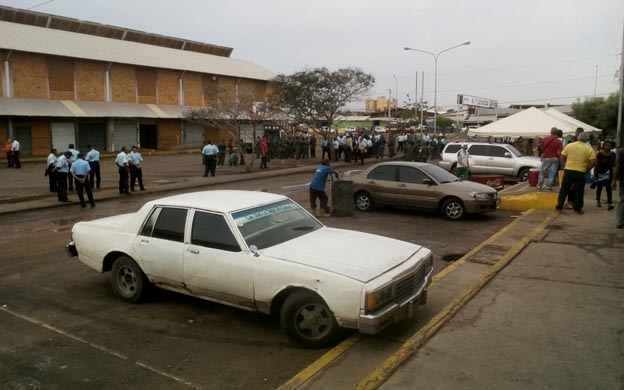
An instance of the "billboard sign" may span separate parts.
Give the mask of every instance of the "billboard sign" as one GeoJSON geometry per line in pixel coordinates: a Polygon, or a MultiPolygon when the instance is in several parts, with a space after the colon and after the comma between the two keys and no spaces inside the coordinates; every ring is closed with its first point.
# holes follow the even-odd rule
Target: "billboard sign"
{"type": "Polygon", "coordinates": [[[474,96],[462,94],[457,94],[457,103],[460,104],[479,107],[490,108],[497,108],[497,101],[495,100],[482,98],[474,96]]]}

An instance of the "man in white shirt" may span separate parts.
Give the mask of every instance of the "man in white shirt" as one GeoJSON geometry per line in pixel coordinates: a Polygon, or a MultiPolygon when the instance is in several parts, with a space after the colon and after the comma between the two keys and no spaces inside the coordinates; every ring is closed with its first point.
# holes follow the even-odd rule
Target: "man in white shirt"
{"type": "Polygon", "coordinates": [[[89,177],[89,182],[92,190],[95,187],[100,190],[101,179],[100,168],[100,162],[99,164],[100,156],[100,152],[96,150],[93,146],[89,145],[87,147],[89,150],[84,159],[89,163],[90,168],[89,177]]]}
{"type": "Polygon", "coordinates": [[[49,182],[49,192],[58,193],[57,180],[55,169],[54,170],[57,160],[56,149],[51,149],[51,151],[47,158],[47,164],[46,168],[45,175],[48,176],[49,182]]]}
{"type": "Polygon", "coordinates": [[[13,161],[13,166],[18,169],[21,168],[20,155],[20,144],[16,137],[13,141],[12,145],[13,161]]]}
{"type": "Polygon", "coordinates": [[[461,149],[457,153],[457,164],[455,173],[459,178],[468,180],[470,175],[469,168],[469,154],[467,150],[469,146],[466,144],[462,144],[461,149]]]}
{"type": "Polygon", "coordinates": [[[117,156],[115,160],[115,165],[117,166],[119,175],[119,194],[123,194],[130,195],[128,183],[128,177],[129,165],[127,155],[127,148],[123,145],[121,152],[117,156]]]}

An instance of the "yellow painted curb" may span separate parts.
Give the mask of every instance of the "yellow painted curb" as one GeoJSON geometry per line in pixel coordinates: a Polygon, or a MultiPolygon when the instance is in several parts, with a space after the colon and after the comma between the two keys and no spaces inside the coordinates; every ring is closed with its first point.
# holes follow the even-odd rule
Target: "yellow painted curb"
{"type": "Polygon", "coordinates": [[[359,335],[354,334],[326,353],[321,357],[276,389],[277,390],[291,390],[296,389],[334,361],[359,341],[359,335]]]}
{"type": "Polygon", "coordinates": [[[533,229],[525,236],[520,240],[494,265],[474,282],[466,288],[439,313],[429,321],[426,325],[413,335],[391,356],[382,363],[378,368],[374,370],[361,380],[356,387],[357,390],[369,390],[376,389],[383,384],[402,363],[415,352],[449,320],[469,301],[500,271],[509,264],[514,257],[538,234],[547,227],[558,214],[553,212],[537,227],[533,229]]]}
{"type": "Polygon", "coordinates": [[[554,209],[557,202],[558,192],[531,192],[526,194],[505,196],[501,197],[500,209],[512,211],[525,211],[532,208],[541,209],[554,209]]]}

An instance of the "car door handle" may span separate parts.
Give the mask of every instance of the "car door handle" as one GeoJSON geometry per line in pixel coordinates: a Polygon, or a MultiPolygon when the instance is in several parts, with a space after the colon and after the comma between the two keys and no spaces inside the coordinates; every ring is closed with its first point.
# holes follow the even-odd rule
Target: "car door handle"
{"type": "Polygon", "coordinates": [[[199,254],[200,252],[199,250],[195,249],[188,249],[189,252],[195,254],[199,254]]]}
{"type": "Polygon", "coordinates": [[[399,184],[398,187],[407,187],[406,184],[399,184]]]}
{"type": "Polygon", "coordinates": [[[367,184],[375,184],[375,181],[373,180],[369,180],[371,181],[367,181],[367,184]]]}
{"type": "Polygon", "coordinates": [[[148,244],[149,242],[150,241],[146,239],[142,239],[139,241],[143,244],[148,244]]]}

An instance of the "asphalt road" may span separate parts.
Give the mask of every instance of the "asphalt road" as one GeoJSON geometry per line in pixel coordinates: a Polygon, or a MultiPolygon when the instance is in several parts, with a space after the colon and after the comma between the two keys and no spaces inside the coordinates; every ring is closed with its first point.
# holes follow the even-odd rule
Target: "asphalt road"
{"type": "MultiPolygon", "coordinates": [[[[17,389],[120,388],[144,389],[165,388],[273,389],[277,387],[322,355],[327,350],[310,350],[298,348],[284,335],[275,319],[160,290],[146,304],[134,305],[123,303],[114,297],[109,285],[108,274],[98,274],[64,253],[64,246],[69,240],[73,223],[137,210],[147,200],[163,196],[162,192],[156,196],[149,194],[99,202],[94,210],[57,208],[0,216],[2,253],[0,257],[0,354],[0,388],[17,389]]],[[[402,210],[378,209],[369,213],[356,212],[352,218],[328,218],[323,221],[329,226],[363,231],[392,237],[420,244],[433,250],[438,271],[447,264],[442,258],[465,253],[513,219],[511,213],[501,211],[486,215],[471,216],[462,221],[450,222],[437,215],[402,210]]],[[[307,207],[307,187],[310,177],[306,174],[229,184],[210,188],[267,190],[287,195],[307,207]]],[[[378,341],[403,338],[405,332],[412,332],[414,327],[404,324],[390,328],[378,337],[378,341]]]]}

